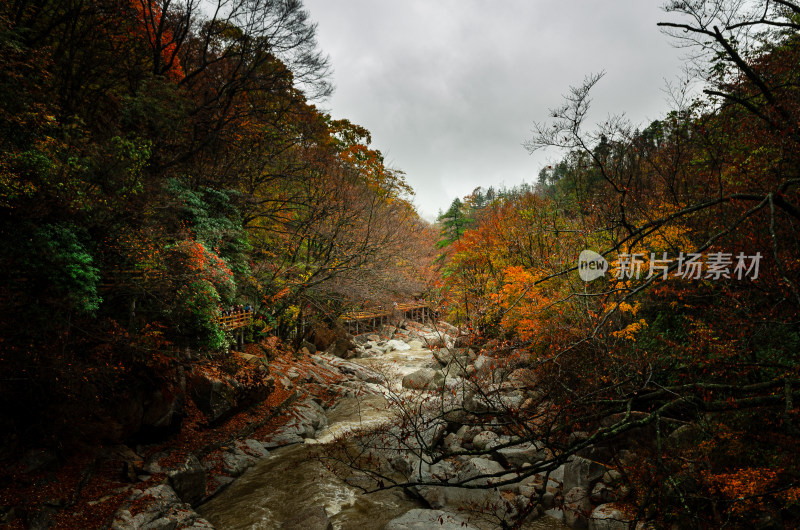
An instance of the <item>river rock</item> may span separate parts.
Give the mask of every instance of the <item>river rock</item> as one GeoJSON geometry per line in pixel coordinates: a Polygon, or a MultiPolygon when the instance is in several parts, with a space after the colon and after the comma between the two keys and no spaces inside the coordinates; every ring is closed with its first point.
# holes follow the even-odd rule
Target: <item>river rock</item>
{"type": "Polygon", "coordinates": [[[195,505],[204,497],[206,490],[206,470],[194,454],[189,454],[182,465],[176,469],[170,470],[167,474],[169,484],[177,495],[182,501],[191,505],[195,505]]]}
{"type": "Polygon", "coordinates": [[[325,351],[326,354],[341,358],[350,358],[352,350],[356,348],[357,344],[350,335],[337,337],[334,341],[325,351]]]}
{"type": "Polygon", "coordinates": [[[667,436],[665,443],[665,447],[669,449],[683,449],[691,447],[695,444],[700,434],[699,430],[696,425],[687,424],[679,427],[667,436]]]}
{"type": "Polygon", "coordinates": [[[372,358],[377,357],[383,355],[385,351],[376,347],[371,347],[368,349],[363,349],[359,350],[358,358],[372,358]]]}
{"type": "Polygon", "coordinates": [[[143,490],[134,490],[132,494],[119,510],[115,513],[110,528],[114,530],[164,529],[187,528],[213,530],[213,526],[207,521],[194,512],[188,504],[182,503],[170,486],[163,484],[143,490]]]}
{"type": "Polygon", "coordinates": [[[280,431],[273,434],[268,440],[263,443],[264,447],[270,449],[304,442],[304,438],[297,433],[294,429],[295,426],[288,431],[280,431]]]}
{"type": "MultiPolygon", "coordinates": [[[[458,481],[464,481],[482,475],[501,473],[506,470],[496,461],[485,458],[472,458],[463,465],[458,473],[458,481]]],[[[499,481],[500,477],[486,477],[480,479],[474,480],[469,483],[471,485],[484,485],[499,481]]]]}
{"type": "Polygon", "coordinates": [[[602,482],[597,482],[592,489],[591,496],[592,501],[596,504],[604,504],[613,502],[617,500],[617,496],[614,491],[602,482]]]}
{"type": "Polygon", "coordinates": [[[437,321],[437,327],[443,330],[447,333],[456,337],[459,333],[459,329],[454,326],[444,321],[437,321]]]}
{"type": "Polygon", "coordinates": [[[395,339],[387,341],[386,345],[387,349],[386,350],[387,352],[392,351],[406,351],[411,349],[411,346],[405,342],[401,340],[393,340],[395,339]]]}
{"type": "Polygon", "coordinates": [[[236,406],[235,390],[232,382],[227,379],[222,379],[200,372],[192,376],[190,380],[190,391],[192,398],[197,406],[206,416],[210,422],[215,422],[226,417],[232,413],[236,406]]]}
{"type": "Polygon", "coordinates": [[[327,356],[311,356],[312,361],[321,365],[324,363],[329,367],[333,367],[343,374],[352,376],[362,381],[375,384],[385,384],[386,380],[385,376],[358,364],[335,357],[327,356]]]}
{"type": "Polygon", "coordinates": [[[484,429],[477,425],[470,426],[468,425],[462,425],[455,434],[464,441],[462,443],[472,443],[476,435],[484,431],[484,429]]]}
{"type": "Polygon", "coordinates": [[[259,459],[246,453],[237,446],[222,454],[223,466],[223,471],[230,476],[236,477],[240,475],[250,467],[255,464],[259,459]]]}
{"type": "Polygon", "coordinates": [[[444,382],[444,375],[440,371],[429,368],[424,368],[403,377],[402,386],[406,388],[418,390],[433,390],[441,387],[444,382]]]}
{"type": "Polygon", "coordinates": [[[411,349],[418,350],[423,349],[424,345],[424,344],[421,340],[415,339],[407,342],[407,343],[411,349]]]}
{"type": "Polygon", "coordinates": [[[533,443],[527,442],[520,445],[498,449],[497,452],[502,462],[508,467],[519,468],[528,463],[532,464],[545,459],[546,455],[544,450],[539,448],[533,443]]]}
{"type": "Polygon", "coordinates": [[[454,345],[456,348],[469,347],[471,342],[471,339],[469,335],[458,335],[454,341],[454,345]]]}
{"type": "Polygon", "coordinates": [[[450,453],[456,452],[463,451],[462,440],[456,433],[448,433],[443,440],[443,446],[446,451],[450,453]]]}
{"type": "Polygon", "coordinates": [[[603,483],[610,486],[614,486],[618,484],[621,480],[622,476],[620,472],[614,469],[608,469],[603,475],[602,479],[603,483]]]}
{"type": "Polygon", "coordinates": [[[563,511],[565,523],[572,528],[588,528],[588,517],[592,512],[592,508],[588,493],[585,489],[578,487],[574,487],[567,492],[564,496],[564,502],[563,511]]]}
{"type": "Polygon", "coordinates": [[[477,530],[475,528],[453,514],[440,510],[413,509],[401,516],[392,520],[384,526],[384,530],[429,530],[433,529],[442,530],[477,530]]]}
{"type": "Polygon", "coordinates": [[[333,530],[332,524],[323,506],[315,506],[301,511],[294,517],[290,520],[283,523],[281,530],[333,530]]]}
{"type": "Polygon", "coordinates": [[[306,438],[313,438],[316,432],[326,428],[328,424],[324,409],[312,399],[308,399],[299,404],[293,409],[293,413],[300,423],[300,434],[306,438]]]}
{"type": "MultiPolygon", "coordinates": [[[[408,478],[418,480],[418,479],[429,478],[429,474],[430,466],[415,454],[411,452],[404,451],[391,455],[390,466],[395,470],[401,473],[408,478]]],[[[384,457],[388,455],[384,452],[384,457]]]]}
{"type": "Polygon", "coordinates": [[[236,446],[246,453],[257,458],[263,458],[269,455],[269,451],[266,449],[262,443],[256,440],[252,439],[247,439],[245,440],[241,440],[236,442],[236,446]]]}
{"type": "Polygon", "coordinates": [[[533,370],[525,368],[518,368],[510,373],[506,379],[507,382],[517,388],[533,388],[536,384],[538,378],[536,374],[533,370]]]}
{"type": "Polygon", "coordinates": [[[484,354],[479,354],[474,362],[474,366],[477,374],[483,376],[489,375],[493,369],[493,366],[495,361],[491,358],[484,354]]]}
{"type": "Polygon", "coordinates": [[[425,332],[421,331],[418,335],[425,344],[428,349],[441,348],[446,348],[452,346],[452,341],[446,333],[433,331],[425,332]]]}
{"type": "Polygon", "coordinates": [[[486,430],[481,432],[473,438],[472,443],[475,448],[479,450],[484,450],[491,449],[493,446],[498,444],[499,436],[495,432],[486,430]]]}
{"type": "Polygon", "coordinates": [[[458,467],[454,462],[446,460],[442,460],[430,466],[429,471],[432,478],[442,482],[449,482],[456,478],[458,473],[458,467]]]}
{"type": "Polygon", "coordinates": [[[627,516],[614,504],[601,504],[594,509],[591,514],[588,521],[588,526],[589,530],[628,530],[632,528],[632,518],[627,516]]]}
{"type": "Polygon", "coordinates": [[[575,487],[579,487],[588,491],[594,483],[602,478],[607,469],[604,465],[585,458],[574,456],[566,464],[564,470],[564,480],[563,478],[564,491],[568,491],[575,487]]]}

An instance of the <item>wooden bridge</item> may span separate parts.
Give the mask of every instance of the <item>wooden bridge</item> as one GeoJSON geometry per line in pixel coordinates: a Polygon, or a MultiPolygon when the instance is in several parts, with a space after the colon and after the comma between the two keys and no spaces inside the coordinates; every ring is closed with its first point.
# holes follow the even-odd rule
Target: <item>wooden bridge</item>
{"type": "Polygon", "coordinates": [[[382,325],[402,318],[412,320],[423,322],[436,318],[437,312],[430,308],[428,305],[419,303],[405,303],[396,305],[390,309],[381,308],[347,313],[341,316],[342,322],[347,326],[348,330],[356,334],[374,330],[382,325]]]}

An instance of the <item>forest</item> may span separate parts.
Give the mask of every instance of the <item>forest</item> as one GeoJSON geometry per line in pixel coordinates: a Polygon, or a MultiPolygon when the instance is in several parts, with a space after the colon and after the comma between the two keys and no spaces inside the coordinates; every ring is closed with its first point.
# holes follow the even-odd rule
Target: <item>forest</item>
{"type": "MultiPolygon", "coordinates": [[[[490,183],[455,201],[432,225],[418,215],[404,171],[388,164],[365,127],[319,110],[332,90],[329,59],[319,47],[309,12],[297,0],[0,0],[0,463],[0,523],[32,528],[37,482],[18,469],[65,465],[88,448],[153,443],[177,437],[196,409],[175,397],[202,374],[230,374],[249,407],[277,390],[267,368],[247,366],[231,354],[246,342],[269,358],[348,349],[340,318],[347,313],[421,298],[461,334],[459,343],[492,359],[494,373],[524,369],[531,398],[488,416],[461,402],[441,414],[473,415],[522,439],[543,444],[548,456],[530,471],[548,473],[576,455],[616,468],[625,487],[617,502],[631,521],[653,528],[796,528],[800,523],[800,197],[800,3],[788,0],[667,2],[661,30],[686,51],[687,80],[672,84],[673,110],[643,127],[616,116],[593,126],[590,93],[604,74],[590,73],[535,125],[523,148],[558,152],[559,160],[541,169],[535,184],[500,189],[490,183]],[[239,338],[223,322],[234,311],[247,312],[250,324],[239,338]]],[[[420,451],[435,462],[454,456],[431,447],[420,451]]],[[[221,423],[196,400],[209,430],[221,423]]]]}

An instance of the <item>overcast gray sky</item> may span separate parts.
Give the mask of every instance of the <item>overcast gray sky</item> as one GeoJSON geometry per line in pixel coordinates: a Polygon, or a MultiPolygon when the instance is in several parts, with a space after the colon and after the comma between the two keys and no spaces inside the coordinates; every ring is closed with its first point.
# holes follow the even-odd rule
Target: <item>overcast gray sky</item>
{"type": "Polygon", "coordinates": [[[304,0],[313,20],[317,22],[320,48],[331,57],[336,93],[322,106],[336,118],[346,118],[371,130],[374,147],[382,151],[390,165],[404,171],[417,194],[414,202],[422,216],[432,221],[440,209],[445,211],[453,199],[470,193],[477,186],[515,185],[525,181],[533,184],[541,167],[559,156],[555,153],[529,155],[520,144],[530,136],[531,123],[548,119],[547,109],[558,106],[570,85],[578,85],[587,74],[602,71],[607,73],[593,92],[593,114],[597,122],[608,115],[623,113],[635,123],[647,124],[668,109],[664,79],[677,79],[681,69],[681,51],[672,47],[668,38],[660,33],[655,22],[667,19],[656,0],[304,0]]]}

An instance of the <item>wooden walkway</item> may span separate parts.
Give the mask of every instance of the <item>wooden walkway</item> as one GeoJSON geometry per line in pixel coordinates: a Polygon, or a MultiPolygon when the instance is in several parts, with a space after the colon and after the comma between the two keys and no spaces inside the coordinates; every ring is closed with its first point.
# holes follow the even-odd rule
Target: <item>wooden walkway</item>
{"type": "Polygon", "coordinates": [[[389,309],[380,308],[367,311],[361,311],[346,313],[340,317],[342,321],[350,331],[356,334],[374,330],[384,324],[401,318],[424,322],[436,317],[437,313],[426,304],[412,303],[399,304],[389,309]]]}

